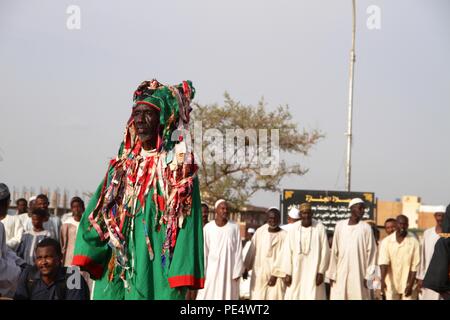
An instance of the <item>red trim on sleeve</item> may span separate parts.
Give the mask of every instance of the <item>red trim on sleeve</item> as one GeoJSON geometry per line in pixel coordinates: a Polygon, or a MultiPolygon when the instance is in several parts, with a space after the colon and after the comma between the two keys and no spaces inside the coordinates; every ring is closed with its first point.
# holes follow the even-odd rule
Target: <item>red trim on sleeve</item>
{"type": "Polygon", "coordinates": [[[169,277],[168,279],[170,287],[173,288],[184,286],[190,287],[193,289],[201,289],[204,287],[204,283],[205,279],[203,278],[196,278],[192,275],[179,275],[181,276],[177,276],[169,277]]]}
{"type": "Polygon", "coordinates": [[[89,272],[92,277],[92,278],[97,280],[101,278],[103,274],[103,266],[95,262],[95,261],[88,257],[83,255],[76,255],[73,257],[72,264],[78,266],[79,266],[85,269],[89,272]]]}

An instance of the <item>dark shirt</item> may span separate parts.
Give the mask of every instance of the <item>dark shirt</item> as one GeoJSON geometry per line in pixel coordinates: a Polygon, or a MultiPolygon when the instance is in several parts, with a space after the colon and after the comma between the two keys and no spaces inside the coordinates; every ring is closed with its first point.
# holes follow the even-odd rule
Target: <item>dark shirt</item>
{"type": "Polygon", "coordinates": [[[80,282],[79,289],[70,289],[72,282],[70,276],[76,276],[76,273],[66,273],[66,268],[61,267],[58,271],[57,276],[54,282],[48,285],[41,279],[39,271],[34,267],[27,267],[20,275],[16,292],[14,298],[16,300],[89,300],[89,289],[86,282],[79,272],[80,282]]]}

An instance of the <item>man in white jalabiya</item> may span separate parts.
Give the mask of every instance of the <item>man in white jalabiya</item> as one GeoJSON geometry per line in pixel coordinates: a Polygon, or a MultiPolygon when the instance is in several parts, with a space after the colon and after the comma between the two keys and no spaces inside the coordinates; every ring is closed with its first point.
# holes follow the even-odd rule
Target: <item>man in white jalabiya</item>
{"type": "Polygon", "coordinates": [[[250,290],[250,295],[252,300],[283,300],[285,291],[285,285],[283,281],[284,274],[279,270],[277,260],[281,259],[282,250],[287,232],[279,227],[280,219],[280,214],[279,210],[275,208],[270,208],[267,213],[267,223],[256,230],[255,234],[252,238],[250,247],[244,259],[244,264],[247,270],[252,270],[250,290]]]}
{"type": "Polygon", "coordinates": [[[286,292],[285,297],[286,300],[326,300],[326,294],[324,280],[324,276],[329,264],[330,251],[326,231],[322,223],[312,218],[312,211],[311,204],[307,203],[302,203],[300,207],[301,220],[293,224],[288,233],[283,249],[281,269],[285,275],[286,292]]]}
{"type": "Polygon", "coordinates": [[[446,209],[443,205],[442,207],[437,208],[434,216],[436,223],[436,225],[424,231],[423,237],[421,245],[421,262],[419,266],[419,270],[417,275],[418,283],[419,296],[419,300],[440,300],[440,294],[430,289],[422,288],[422,283],[433,255],[436,242],[438,241],[440,237],[439,234],[442,233],[442,226],[446,209]]]}
{"type": "Polygon", "coordinates": [[[239,226],[235,223],[228,220],[228,207],[225,200],[221,199],[215,203],[215,220],[208,223],[204,226],[204,248],[205,258],[204,262],[205,274],[205,283],[204,288],[198,291],[197,300],[238,300],[240,279],[244,270],[242,255],[242,246],[239,226]]]}
{"type": "Polygon", "coordinates": [[[283,225],[280,226],[281,229],[288,231],[293,225],[293,224],[301,219],[300,212],[296,207],[293,207],[289,210],[287,220],[287,224],[283,225]]]}
{"type": "Polygon", "coordinates": [[[367,286],[367,281],[376,263],[376,259],[377,249],[375,239],[370,225],[361,220],[364,214],[365,205],[363,200],[359,198],[355,198],[350,201],[349,206],[351,213],[350,218],[337,222],[335,229],[330,259],[330,263],[327,275],[330,280],[331,289],[330,300],[366,300],[370,299],[370,293],[367,286]]]}
{"type": "MultiPolygon", "coordinates": [[[[249,300],[250,298],[250,281],[252,272],[251,270],[246,273],[247,278],[242,277],[240,283],[240,299],[243,300],[249,300]]],[[[251,245],[251,239],[254,234],[256,230],[253,228],[248,228],[247,231],[246,236],[245,243],[243,247],[243,257],[247,257],[246,256],[251,245]]]]}

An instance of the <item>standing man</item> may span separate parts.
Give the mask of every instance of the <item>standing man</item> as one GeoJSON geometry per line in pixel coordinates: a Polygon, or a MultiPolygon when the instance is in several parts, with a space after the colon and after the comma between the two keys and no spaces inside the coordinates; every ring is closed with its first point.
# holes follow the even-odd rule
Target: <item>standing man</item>
{"type": "Polygon", "coordinates": [[[19,198],[16,202],[17,210],[17,216],[19,216],[21,214],[27,213],[28,209],[28,205],[27,200],[23,198],[19,198]]]}
{"type": "Polygon", "coordinates": [[[392,218],[389,218],[385,221],[384,226],[385,230],[388,236],[395,232],[396,230],[396,219],[392,218]]]}
{"type": "Polygon", "coordinates": [[[377,249],[371,226],[361,220],[364,214],[365,205],[363,200],[359,198],[355,198],[350,201],[349,206],[351,213],[350,218],[336,222],[335,230],[331,252],[330,265],[327,273],[330,280],[331,291],[330,296],[330,300],[366,300],[370,299],[370,294],[367,285],[367,280],[370,276],[370,270],[373,269],[376,262],[376,255],[377,249]]]}
{"type": "Polygon", "coordinates": [[[404,215],[400,215],[396,218],[397,228],[396,232],[387,237],[381,244],[379,259],[379,263],[381,270],[381,290],[386,296],[386,300],[416,300],[416,295],[413,291],[416,275],[420,262],[420,244],[413,234],[408,232],[409,223],[408,218],[404,215]]]}
{"type": "Polygon", "coordinates": [[[292,227],[293,224],[301,219],[300,215],[300,211],[295,207],[293,207],[289,210],[287,220],[287,224],[280,226],[282,229],[288,231],[289,228],[292,227]]]}
{"type": "Polygon", "coordinates": [[[202,203],[201,205],[202,209],[202,221],[204,227],[209,221],[209,208],[207,204],[206,203],[202,203]]]}
{"type": "Polygon", "coordinates": [[[45,210],[47,213],[47,217],[44,225],[44,229],[49,231],[51,235],[52,238],[58,241],[59,241],[60,232],[61,224],[61,220],[58,216],[54,215],[51,215],[49,211],[49,201],[48,197],[44,194],[39,194],[36,198],[35,207],[38,208],[45,210]]]}
{"type": "Polygon", "coordinates": [[[65,222],[62,224],[60,237],[60,241],[63,258],[63,266],[72,266],[73,255],[74,247],[75,249],[76,236],[80,221],[85,209],[84,203],[82,199],[78,197],[72,198],[70,203],[72,216],[65,219],[65,222]]]}
{"type": "Polygon", "coordinates": [[[330,250],[326,230],[322,223],[312,218],[311,204],[307,203],[302,203],[300,207],[301,220],[293,224],[292,228],[289,229],[284,246],[283,256],[281,269],[285,275],[286,292],[285,299],[294,300],[326,300],[326,293],[324,281],[324,275],[329,266],[330,250]]]}
{"type": "MultiPolygon", "coordinates": [[[[16,289],[18,279],[21,272],[20,267],[16,265],[16,259],[15,255],[10,255],[11,251],[8,247],[6,243],[5,230],[3,225],[0,221],[0,297],[5,297],[12,298],[16,289]]],[[[10,202],[10,194],[9,189],[4,183],[0,183],[0,216],[6,216],[7,214],[10,202]]]]}
{"type": "Polygon", "coordinates": [[[450,205],[447,206],[442,225],[442,232],[439,234],[440,238],[436,243],[432,257],[423,281],[423,287],[439,293],[441,297],[441,299],[450,300],[450,205]]]}
{"type": "MultiPolygon", "coordinates": [[[[250,270],[245,270],[240,283],[240,299],[243,300],[249,300],[250,298],[250,282],[252,271],[250,270]]],[[[246,233],[245,238],[242,242],[243,246],[243,255],[244,259],[246,257],[251,245],[251,240],[256,230],[253,228],[248,228],[246,233]]]]}
{"type": "Polygon", "coordinates": [[[194,290],[203,287],[203,239],[200,195],[197,174],[198,168],[191,152],[182,137],[189,125],[190,102],[194,97],[195,91],[190,80],[175,86],[163,85],[156,80],[143,82],[134,93],[132,110],[117,157],[110,161],[105,176],[90,201],[80,221],[75,246],[73,264],[89,272],[94,281],[93,299],[122,300],[160,300],[164,299],[175,300],[185,299],[188,288],[194,290]]]}
{"type": "Polygon", "coordinates": [[[286,237],[287,232],[279,227],[280,221],[280,213],[278,209],[272,208],[267,211],[267,223],[257,229],[250,242],[250,246],[245,258],[244,263],[246,270],[252,270],[250,286],[250,298],[253,300],[283,300],[285,291],[285,285],[282,278],[284,275],[279,269],[276,262],[281,258],[283,245],[286,237]]]}
{"type": "Polygon", "coordinates": [[[444,218],[445,212],[445,207],[442,206],[438,208],[434,215],[436,225],[426,230],[423,235],[423,239],[421,245],[421,261],[418,274],[417,273],[419,296],[419,300],[440,300],[440,295],[436,292],[426,288],[422,288],[423,284],[423,279],[426,273],[432,257],[434,252],[435,244],[440,238],[439,234],[442,233],[442,226],[444,218]]]}
{"type": "Polygon", "coordinates": [[[239,300],[239,280],[244,270],[242,256],[242,245],[240,237],[240,230],[237,224],[228,220],[229,217],[227,204],[225,200],[221,199],[215,203],[215,220],[205,225],[204,230],[204,246],[205,268],[205,284],[204,289],[198,291],[197,300],[239,300]]]}
{"type": "MultiPolygon", "coordinates": [[[[15,251],[20,243],[23,232],[24,231],[20,221],[16,215],[8,215],[7,210],[0,213],[0,221],[4,226],[6,244],[11,250],[15,251]]],[[[5,197],[4,201],[8,203],[8,208],[10,201],[10,194],[7,199],[5,197]]],[[[3,184],[3,188],[9,193],[9,189],[7,189],[7,186],[3,184]]]]}

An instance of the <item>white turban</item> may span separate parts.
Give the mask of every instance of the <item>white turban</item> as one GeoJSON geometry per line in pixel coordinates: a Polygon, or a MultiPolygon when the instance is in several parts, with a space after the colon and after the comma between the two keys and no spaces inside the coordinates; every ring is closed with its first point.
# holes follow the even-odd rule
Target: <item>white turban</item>
{"type": "Polygon", "coordinates": [[[268,207],[267,212],[268,212],[272,210],[279,210],[278,207],[275,207],[273,206],[269,208],[268,207]]]}
{"type": "Polygon", "coordinates": [[[354,205],[362,203],[363,205],[364,203],[365,202],[361,199],[359,198],[355,198],[351,200],[349,204],[348,208],[350,208],[354,205]]]}
{"type": "Polygon", "coordinates": [[[300,219],[300,214],[299,216],[300,211],[295,207],[294,207],[288,212],[288,216],[293,219],[300,219]]]}
{"type": "Polygon", "coordinates": [[[216,210],[217,208],[222,202],[226,202],[226,200],[222,199],[220,199],[216,201],[214,207],[216,210]]]}
{"type": "Polygon", "coordinates": [[[253,228],[248,228],[247,232],[250,233],[255,233],[255,229],[253,228]]]}
{"type": "Polygon", "coordinates": [[[445,213],[446,211],[446,207],[444,206],[439,206],[435,209],[435,213],[445,213]]]}
{"type": "Polygon", "coordinates": [[[29,198],[29,202],[34,201],[36,200],[37,196],[33,196],[29,198]]]}

